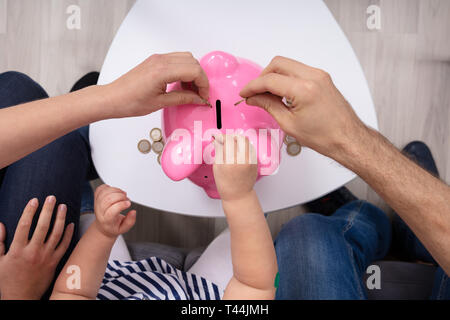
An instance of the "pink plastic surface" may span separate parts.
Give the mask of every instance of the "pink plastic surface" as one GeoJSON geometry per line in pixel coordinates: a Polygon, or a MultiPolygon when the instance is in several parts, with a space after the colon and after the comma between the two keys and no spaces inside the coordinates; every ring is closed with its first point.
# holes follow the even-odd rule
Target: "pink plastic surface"
{"type": "MultiPolygon", "coordinates": [[[[258,77],[263,69],[254,63],[245,59],[235,57],[225,52],[216,51],[208,54],[201,59],[200,63],[207,75],[210,83],[210,102],[213,108],[207,106],[193,105],[172,106],[164,109],[162,119],[163,134],[167,143],[163,152],[161,160],[162,169],[168,177],[175,181],[179,181],[188,178],[197,185],[203,188],[211,198],[219,198],[213,175],[212,165],[205,162],[204,153],[214,155],[211,133],[231,133],[226,129],[233,129],[235,134],[239,132],[247,137],[256,149],[258,161],[258,180],[263,175],[269,175],[274,173],[279,165],[283,134],[275,120],[265,111],[257,107],[249,106],[244,102],[235,107],[234,103],[243,99],[238,95],[242,88],[250,81],[258,77]],[[221,108],[222,128],[217,130],[216,105],[217,100],[221,100],[221,108]],[[188,160],[181,163],[173,158],[174,154],[188,160]],[[265,147],[260,134],[264,135],[267,131],[265,147]],[[182,138],[185,134],[192,137],[189,141],[182,138]],[[253,130],[256,134],[250,134],[253,130]]],[[[168,91],[181,90],[180,82],[169,86],[168,91]]]]}

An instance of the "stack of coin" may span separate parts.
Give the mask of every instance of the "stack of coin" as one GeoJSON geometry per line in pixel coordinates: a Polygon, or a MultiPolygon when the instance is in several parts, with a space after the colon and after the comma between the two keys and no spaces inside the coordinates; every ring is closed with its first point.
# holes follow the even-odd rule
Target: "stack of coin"
{"type": "Polygon", "coordinates": [[[284,142],[287,146],[287,153],[291,156],[296,156],[300,154],[302,149],[300,144],[296,141],[296,139],[288,135],[285,135],[284,142]]]}
{"type": "Polygon", "coordinates": [[[161,141],[157,141],[159,142],[154,142],[152,146],[152,150],[157,154],[163,153],[162,152],[164,148],[164,143],[161,141]]]}
{"type": "Polygon", "coordinates": [[[150,138],[154,141],[152,142],[157,142],[161,141],[163,137],[161,129],[157,128],[155,128],[150,131],[150,138]]]}
{"type": "Polygon", "coordinates": [[[160,165],[161,163],[161,155],[164,149],[165,143],[164,145],[163,137],[161,129],[157,128],[155,128],[150,131],[150,137],[153,141],[152,149],[158,156],[157,160],[160,165]]]}

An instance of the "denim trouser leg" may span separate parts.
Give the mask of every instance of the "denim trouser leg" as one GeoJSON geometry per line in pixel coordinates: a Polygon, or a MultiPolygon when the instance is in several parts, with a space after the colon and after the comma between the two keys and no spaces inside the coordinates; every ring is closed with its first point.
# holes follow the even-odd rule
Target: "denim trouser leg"
{"type": "Polygon", "coordinates": [[[434,282],[431,300],[450,300],[450,280],[448,276],[441,267],[440,268],[437,263],[428,251],[404,221],[396,214],[393,221],[393,246],[398,254],[403,258],[409,261],[420,261],[435,264],[438,268],[434,277],[434,282]]]}
{"type": "Polygon", "coordinates": [[[38,84],[31,79],[27,75],[17,72],[10,71],[0,74],[0,109],[3,108],[37,100],[48,98],[48,96],[44,89],[38,84]]]}
{"type": "Polygon", "coordinates": [[[438,268],[434,276],[434,282],[431,300],[450,300],[450,281],[449,277],[440,266],[438,268]]]}
{"type": "MultiPolygon", "coordinates": [[[[36,196],[39,200],[40,206],[35,217],[32,227],[31,234],[35,227],[43,202],[48,195],[55,195],[58,202],[67,204],[68,209],[67,213],[66,224],[75,223],[75,235],[67,252],[59,268],[63,265],[76,244],[77,240],[80,209],[81,186],[93,171],[88,140],[78,129],[66,135],[5,168],[3,179],[0,183],[0,221],[5,224],[7,234],[6,245],[7,250],[13,239],[14,233],[23,210],[28,201],[36,196]]],[[[48,97],[45,92],[36,82],[21,73],[9,72],[0,75],[0,106],[5,107],[48,97]]]]}
{"type": "Polygon", "coordinates": [[[383,258],[389,249],[391,237],[390,221],[383,211],[366,202],[360,201],[355,201],[341,208],[331,217],[314,214],[308,214],[297,217],[283,227],[275,242],[279,269],[280,280],[276,298],[281,299],[365,299],[367,295],[362,277],[367,268],[373,261],[383,258]]]}

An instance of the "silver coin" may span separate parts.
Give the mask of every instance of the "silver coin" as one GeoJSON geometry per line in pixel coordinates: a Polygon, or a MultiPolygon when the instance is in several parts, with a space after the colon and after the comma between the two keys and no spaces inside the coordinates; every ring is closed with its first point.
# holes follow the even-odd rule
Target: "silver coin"
{"type": "Polygon", "coordinates": [[[285,135],[284,140],[285,144],[288,145],[291,143],[296,142],[297,142],[295,138],[291,136],[287,135],[285,135]]]}
{"type": "Polygon", "coordinates": [[[149,140],[144,139],[138,142],[138,149],[141,153],[146,154],[147,154],[152,150],[152,146],[149,140]]]}
{"type": "Polygon", "coordinates": [[[163,143],[160,141],[153,143],[152,148],[153,151],[158,154],[162,153],[162,152],[164,148],[164,143],[163,143]]]}
{"type": "Polygon", "coordinates": [[[161,141],[163,137],[161,129],[157,128],[155,128],[150,131],[150,138],[154,141],[152,142],[157,142],[161,141]]]}
{"type": "Polygon", "coordinates": [[[161,159],[162,153],[160,153],[157,158],[157,161],[160,166],[161,164],[161,159]]]}
{"type": "Polygon", "coordinates": [[[287,145],[287,153],[291,156],[296,156],[300,154],[302,149],[300,145],[296,142],[292,142],[287,145]]]}

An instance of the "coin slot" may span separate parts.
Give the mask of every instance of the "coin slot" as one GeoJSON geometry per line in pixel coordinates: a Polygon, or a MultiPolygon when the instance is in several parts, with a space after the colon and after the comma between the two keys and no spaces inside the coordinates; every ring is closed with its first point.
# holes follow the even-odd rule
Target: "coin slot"
{"type": "Polygon", "coordinates": [[[221,106],[221,102],[220,100],[216,100],[216,113],[217,129],[219,129],[219,131],[222,127],[222,121],[221,106]]]}

